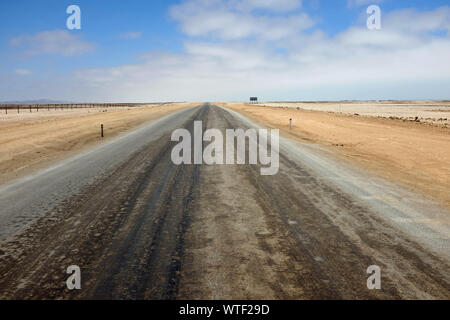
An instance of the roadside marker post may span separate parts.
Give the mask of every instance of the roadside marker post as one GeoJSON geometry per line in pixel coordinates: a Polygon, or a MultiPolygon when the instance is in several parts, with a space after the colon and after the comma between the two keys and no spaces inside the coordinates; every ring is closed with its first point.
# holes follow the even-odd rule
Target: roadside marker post
{"type": "Polygon", "coordinates": [[[101,125],[101,136],[103,139],[104,135],[104,127],[102,123],[101,125]]]}
{"type": "Polygon", "coordinates": [[[290,129],[292,129],[293,121],[294,120],[290,119],[290,129]]]}

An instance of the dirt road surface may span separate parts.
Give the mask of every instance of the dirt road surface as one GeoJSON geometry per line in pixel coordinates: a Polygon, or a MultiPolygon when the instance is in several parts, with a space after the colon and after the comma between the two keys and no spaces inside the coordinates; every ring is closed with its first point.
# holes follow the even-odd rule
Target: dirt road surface
{"type": "Polygon", "coordinates": [[[259,165],[174,165],[171,160],[172,143],[170,137],[173,128],[185,128],[193,132],[193,120],[202,120],[204,129],[251,128],[254,124],[233,111],[207,104],[178,112],[81,156],[15,184],[0,189],[0,236],[0,298],[7,299],[393,299],[450,299],[449,224],[435,222],[447,218],[449,212],[433,203],[387,182],[339,165],[313,148],[284,139],[280,143],[280,172],[274,176],[261,176],[259,165]],[[82,289],[71,291],[66,288],[66,270],[71,264],[81,267],[82,289]],[[376,264],[382,269],[382,290],[368,290],[366,269],[376,264]]]}

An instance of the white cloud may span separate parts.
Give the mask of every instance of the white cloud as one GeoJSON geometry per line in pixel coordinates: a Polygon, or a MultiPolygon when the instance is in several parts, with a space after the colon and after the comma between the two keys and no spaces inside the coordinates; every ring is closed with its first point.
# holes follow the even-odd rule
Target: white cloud
{"type": "Polygon", "coordinates": [[[276,40],[293,36],[301,31],[312,27],[314,24],[313,20],[305,13],[295,13],[281,16],[273,15],[256,15],[249,11],[259,8],[276,9],[276,11],[289,11],[301,6],[301,2],[290,0],[275,1],[271,0],[257,1],[225,1],[189,0],[179,5],[173,6],[170,11],[171,16],[180,23],[183,32],[190,36],[210,36],[221,39],[240,39],[254,36],[266,40],[276,40]]]}
{"type": "Polygon", "coordinates": [[[30,75],[34,73],[30,70],[26,69],[15,69],[14,72],[19,75],[30,75]]]}
{"type": "Polygon", "coordinates": [[[379,4],[383,2],[383,0],[347,0],[347,7],[351,8],[358,7],[362,6],[375,4],[379,4]]]}
{"type": "Polygon", "coordinates": [[[432,11],[422,12],[412,9],[407,9],[398,11],[394,14],[387,15],[384,19],[383,22],[384,27],[404,32],[414,33],[417,32],[425,32],[443,30],[450,31],[450,7],[444,6],[432,11]]]}
{"type": "Polygon", "coordinates": [[[10,45],[18,47],[24,50],[25,54],[29,55],[52,54],[58,54],[66,56],[72,56],[88,52],[93,50],[93,46],[91,43],[84,41],[79,37],[65,30],[54,30],[52,31],[45,31],[32,35],[24,35],[11,39],[10,45]]]}
{"type": "Polygon", "coordinates": [[[257,9],[266,9],[281,12],[285,11],[289,11],[300,8],[302,4],[302,0],[240,0],[234,1],[229,1],[229,6],[238,9],[236,10],[251,11],[257,9]]]}
{"type": "MultiPolygon", "coordinates": [[[[450,46],[448,6],[425,12],[410,10],[400,10],[383,15],[383,29],[378,31],[368,31],[364,24],[351,27],[332,37],[317,29],[305,33],[303,28],[292,21],[292,15],[262,16],[256,13],[241,11],[235,7],[229,9],[212,5],[215,1],[205,1],[206,6],[172,12],[187,35],[203,37],[186,40],[184,53],[145,53],[137,63],[113,67],[78,70],[66,80],[58,79],[39,88],[43,91],[58,88],[61,95],[52,98],[67,100],[149,101],[176,100],[212,101],[246,99],[253,94],[265,99],[323,99],[450,98],[450,46]],[[250,18],[244,21],[237,19],[243,15],[250,18]],[[199,16],[207,20],[195,23],[199,16]],[[254,28],[255,23],[262,29],[254,28]],[[277,26],[284,27],[277,31],[277,26]]],[[[303,15],[296,11],[295,16],[303,15]]],[[[187,0],[186,5],[193,3],[187,0]]]]}
{"type": "Polygon", "coordinates": [[[121,34],[120,33],[120,38],[125,39],[138,39],[142,37],[142,32],[126,32],[121,34]]]}
{"type": "Polygon", "coordinates": [[[186,0],[180,4],[172,6],[172,9],[183,9],[189,11],[201,9],[213,9],[219,7],[229,11],[242,12],[248,12],[256,10],[266,10],[278,13],[292,11],[301,8],[302,4],[302,0],[186,0]]]}

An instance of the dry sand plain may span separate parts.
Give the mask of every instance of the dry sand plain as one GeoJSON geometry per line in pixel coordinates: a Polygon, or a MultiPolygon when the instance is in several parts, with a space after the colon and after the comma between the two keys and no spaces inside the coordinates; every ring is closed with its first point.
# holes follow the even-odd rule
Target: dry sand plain
{"type": "Polygon", "coordinates": [[[346,114],[377,117],[386,118],[396,118],[402,120],[416,121],[416,116],[418,121],[422,122],[431,123],[438,125],[446,126],[450,126],[450,101],[393,101],[371,102],[344,102],[271,102],[258,104],[261,106],[292,108],[298,108],[306,110],[332,112],[346,114]]]}
{"type": "MultiPolygon", "coordinates": [[[[282,134],[301,140],[324,145],[333,155],[369,170],[382,178],[398,183],[432,198],[450,209],[450,127],[430,125],[419,122],[396,120],[374,117],[366,117],[326,112],[319,112],[293,108],[265,107],[245,104],[229,103],[221,105],[239,112],[255,121],[267,126],[281,129],[282,134]],[[289,121],[292,117],[294,125],[292,130],[289,129],[289,121]]],[[[365,107],[352,106],[352,113],[363,114],[365,107]]]]}
{"type": "Polygon", "coordinates": [[[15,112],[0,115],[0,185],[5,184],[15,179],[22,177],[35,171],[49,166],[53,163],[76,154],[98,143],[102,140],[100,136],[100,124],[104,125],[105,136],[103,140],[107,140],[144,123],[166,115],[195,104],[180,103],[168,105],[151,105],[144,107],[122,108],[97,108],[65,110],[43,110],[30,112],[23,110],[19,115],[15,112]]]}

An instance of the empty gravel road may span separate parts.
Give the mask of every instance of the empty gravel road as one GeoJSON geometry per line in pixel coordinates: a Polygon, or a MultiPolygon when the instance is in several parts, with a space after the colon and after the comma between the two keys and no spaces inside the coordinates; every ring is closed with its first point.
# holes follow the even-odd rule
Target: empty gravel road
{"type": "Polygon", "coordinates": [[[203,120],[203,129],[248,129],[253,125],[235,112],[206,104],[175,113],[69,161],[0,190],[0,298],[7,299],[417,299],[450,299],[449,226],[430,223],[437,216],[448,216],[449,212],[381,181],[372,180],[341,167],[313,150],[283,139],[280,145],[280,169],[276,176],[261,176],[259,165],[175,165],[171,160],[171,152],[176,143],[171,141],[172,129],[184,128],[193,133],[193,120],[203,120]],[[66,288],[66,268],[76,264],[81,268],[82,289],[71,291],[66,288]],[[372,265],[381,267],[382,290],[368,290],[366,269],[372,265]]]}

